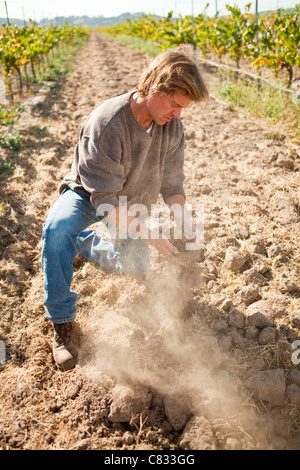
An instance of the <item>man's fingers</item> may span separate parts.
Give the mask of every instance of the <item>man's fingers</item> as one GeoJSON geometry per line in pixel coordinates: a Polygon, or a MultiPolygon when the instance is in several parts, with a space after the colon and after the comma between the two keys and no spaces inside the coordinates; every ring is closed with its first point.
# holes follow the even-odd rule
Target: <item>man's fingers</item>
{"type": "Polygon", "coordinates": [[[179,250],[166,239],[162,238],[163,239],[156,240],[153,244],[159,252],[161,254],[170,262],[177,265],[182,266],[186,266],[186,263],[183,262],[176,256],[179,255],[179,250]]]}

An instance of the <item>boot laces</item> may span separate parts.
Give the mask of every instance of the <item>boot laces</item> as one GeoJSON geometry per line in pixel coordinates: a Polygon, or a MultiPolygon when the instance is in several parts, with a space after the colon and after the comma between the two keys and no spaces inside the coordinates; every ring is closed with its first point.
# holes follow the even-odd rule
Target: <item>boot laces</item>
{"type": "Polygon", "coordinates": [[[58,324],[55,325],[55,337],[56,341],[59,345],[64,344],[70,344],[71,340],[71,336],[72,326],[71,322],[68,323],[58,324]]]}

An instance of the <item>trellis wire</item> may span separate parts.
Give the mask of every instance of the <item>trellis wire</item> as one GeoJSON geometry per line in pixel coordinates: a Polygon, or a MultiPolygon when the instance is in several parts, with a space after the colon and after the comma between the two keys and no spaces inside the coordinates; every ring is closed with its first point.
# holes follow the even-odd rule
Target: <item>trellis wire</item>
{"type": "Polygon", "coordinates": [[[267,85],[279,90],[285,92],[292,94],[294,94],[294,91],[289,89],[284,88],[278,85],[274,84],[268,80],[260,76],[251,73],[241,69],[233,68],[230,67],[224,64],[218,64],[208,59],[206,59],[200,56],[196,56],[198,60],[202,61],[206,63],[215,67],[222,68],[232,72],[237,73],[241,75],[246,75],[254,79],[262,81],[267,84],[267,85]]]}

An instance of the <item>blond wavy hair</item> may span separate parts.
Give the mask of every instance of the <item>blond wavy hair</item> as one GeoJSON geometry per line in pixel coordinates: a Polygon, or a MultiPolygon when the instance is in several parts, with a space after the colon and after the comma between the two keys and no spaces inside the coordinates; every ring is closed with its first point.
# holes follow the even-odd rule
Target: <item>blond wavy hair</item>
{"type": "Polygon", "coordinates": [[[137,89],[140,96],[150,99],[158,92],[169,95],[175,92],[180,92],[189,97],[193,102],[207,101],[209,96],[209,91],[203,78],[202,73],[194,55],[188,48],[181,47],[176,49],[160,54],[151,61],[145,68],[140,78],[137,89]]]}

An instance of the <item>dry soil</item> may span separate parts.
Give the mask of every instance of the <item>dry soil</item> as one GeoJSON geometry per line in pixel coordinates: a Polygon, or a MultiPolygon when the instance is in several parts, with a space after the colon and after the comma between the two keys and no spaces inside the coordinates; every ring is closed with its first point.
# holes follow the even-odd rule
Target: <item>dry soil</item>
{"type": "MultiPolygon", "coordinates": [[[[182,118],[186,133],[185,184],[188,202],[195,208],[203,207],[205,235],[203,248],[195,251],[186,250],[183,242],[176,241],[185,267],[174,267],[151,250],[152,266],[149,278],[122,277],[109,273],[79,257],[75,259],[73,289],[79,294],[77,319],[82,331],[82,346],[79,365],[65,374],[57,369],[52,358],[52,328],[45,316],[43,305],[43,284],[40,263],[42,225],[51,206],[58,196],[59,183],[69,169],[82,122],[92,109],[111,96],[133,90],[146,60],[143,54],[93,32],[77,59],[73,71],[65,80],[50,83],[33,100],[18,122],[23,139],[21,151],[4,151],[4,158],[18,158],[13,173],[1,181],[0,302],[0,338],[6,345],[7,360],[0,368],[0,449],[172,449],[300,449],[300,372],[297,350],[300,323],[299,304],[300,273],[299,226],[299,143],[268,122],[255,120],[212,95],[208,103],[187,107],[182,118]]],[[[216,84],[215,78],[206,73],[208,84],[216,84]]]]}

